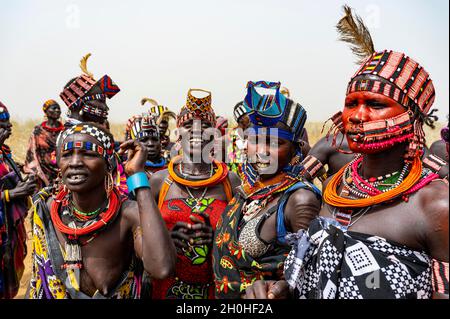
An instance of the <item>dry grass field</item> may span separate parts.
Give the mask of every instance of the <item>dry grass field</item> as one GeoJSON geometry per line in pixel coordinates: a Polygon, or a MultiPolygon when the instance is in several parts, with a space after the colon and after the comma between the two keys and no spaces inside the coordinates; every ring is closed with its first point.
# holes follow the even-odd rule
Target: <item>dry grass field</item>
{"type": "MultiPolygon", "coordinates": [[[[27,121],[25,122],[13,122],[13,135],[5,142],[12,148],[14,159],[18,162],[23,162],[28,145],[28,140],[33,128],[38,122],[36,121],[27,121]]],[[[31,242],[28,242],[28,249],[29,252],[26,259],[26,267],[21,284],[21,288],[17,297],[15,298],[24,298],[30,275],[30,262],[31,242]]],[[[315,122],[311,122],[306,124],[310,142],[312,146],[323,134],[321,134],[322,127],[322,123],[315,122]]],[[[436,129],[432,130],[426,127],[428,146],[434,141],[440,138],[440,129],[443,127],[444,123],[438,123],[436,129]]],[[[115,123],[111,125],[111,132],[120,139],[122,139],[124,134],[124,125],[115,123]]]]}

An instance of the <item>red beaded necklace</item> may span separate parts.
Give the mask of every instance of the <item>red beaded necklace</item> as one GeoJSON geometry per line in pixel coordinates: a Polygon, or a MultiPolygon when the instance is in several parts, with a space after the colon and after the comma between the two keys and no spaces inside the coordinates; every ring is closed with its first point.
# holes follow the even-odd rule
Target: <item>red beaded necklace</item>
{"type": "Polygon", "coordinates": [[[45,121],[41,123],[41,126],[46,130],[50,132],[56,133],[54,132],[60,132],[64,130],[64,127],[62,123],[58,121],[59,125],[58,127],[50,127],[47,125],[47,121],[45,121]]]}
{"type": "Polygon", "coordinates": [[[53,223],[60,232],[67,235],[71,239],[77,240],[80,236],[88,235],[96,231],[105,226],[115,217],[119,210],[121,204],[121,200],[119,199],[118,190],[114,188],[109,198],[109,202],[107,210],[99,214],[100,219],[88,226],[80,229],[70,227],[64,224],[61,219],[60,214],[60,208],[64,199],[65,199],[69,192],[62,190],[57,194],[55,199],[52,203],[51,208],[51,218],[53,223]]]}

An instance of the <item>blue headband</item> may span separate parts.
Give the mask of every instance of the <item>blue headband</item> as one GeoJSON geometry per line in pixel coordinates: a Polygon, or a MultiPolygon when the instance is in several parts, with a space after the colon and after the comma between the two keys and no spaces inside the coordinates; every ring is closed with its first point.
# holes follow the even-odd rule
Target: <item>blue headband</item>
{"type": "Polygon", "coordinates": [[[252,127],[246,130],[246,132],[250,135],[266,134],[267,135],[273,136],[287,140],[293,142],[294,140],[295,142],[293,133],[289,131],[282,129],[274,127],[270,127],[252,126],[252,127]]]}

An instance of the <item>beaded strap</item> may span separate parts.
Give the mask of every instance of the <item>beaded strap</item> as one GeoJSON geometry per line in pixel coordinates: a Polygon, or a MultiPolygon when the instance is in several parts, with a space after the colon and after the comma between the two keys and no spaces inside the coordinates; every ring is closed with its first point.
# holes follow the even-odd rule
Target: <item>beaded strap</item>
{"type": "Polygon", "coordinates": [[[102,156],[106,156],[106,150],[101,146],[95,143],[89,142],[84,142],[78,141],[76,142],[68,142],[64,144],[63,149],[65,151],[67,151],[75,149],[81,149],[90,151],[94,151],[102,156]]]}

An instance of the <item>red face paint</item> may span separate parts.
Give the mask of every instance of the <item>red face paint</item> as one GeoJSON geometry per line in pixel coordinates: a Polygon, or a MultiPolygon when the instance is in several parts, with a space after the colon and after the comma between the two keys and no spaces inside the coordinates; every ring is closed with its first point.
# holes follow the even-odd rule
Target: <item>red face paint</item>
{"type": "Polygon", "coordinates": [[[342,115],[343,126],[348,141],[349,147],[353,152],[371,154],[380,152],[391,147],[395,144],[406,141],[412,137],[412,132],[409,120],[404,127],[399,127],[388,122],[407,111],[402,105],[388,97],[380,94],[364,91],[357,91],[346,96],[345,105],[342,115]],[[368,131],[367,127],[372,123],[381,120],[386,120],[388,124],[384,129],[368,131]]]}

